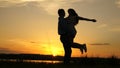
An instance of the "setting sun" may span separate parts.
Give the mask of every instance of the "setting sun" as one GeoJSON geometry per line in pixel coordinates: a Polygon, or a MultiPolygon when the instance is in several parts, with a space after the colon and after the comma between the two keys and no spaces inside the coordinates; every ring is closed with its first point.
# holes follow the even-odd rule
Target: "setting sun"
{"type": "Polygon", "coordinates": [[[51,51],[53,56],[54,56],[60,55],[60,51],[59,53],[60,49],[61,48],[51,47],[51,51]]]}

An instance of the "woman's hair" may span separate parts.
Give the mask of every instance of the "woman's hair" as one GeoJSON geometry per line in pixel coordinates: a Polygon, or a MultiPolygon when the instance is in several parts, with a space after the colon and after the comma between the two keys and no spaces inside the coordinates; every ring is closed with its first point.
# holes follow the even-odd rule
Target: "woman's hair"
{"type": "Polygon", "coordinates": [[[67,10],[69,11],[68,12],[70,16],[78,16],[78,15],[75,11],[75,10],[71,8],[67,10]]]}
{"type": "Polygon", "coordinates": [[[75,16],[75,21],[72,23],[75,25],[77,25],[79,21],[78,16],[78,15],[74,9],[70,8],[71,9],[68,9],[69,16],[75,16]]]}

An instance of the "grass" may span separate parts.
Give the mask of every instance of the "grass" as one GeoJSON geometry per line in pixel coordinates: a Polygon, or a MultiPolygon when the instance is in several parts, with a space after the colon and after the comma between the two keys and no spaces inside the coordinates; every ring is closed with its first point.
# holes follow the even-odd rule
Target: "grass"
{"type": "Polygon", "coordinates": [[[69,64],[55,63],[56,64],[50,63],[35,63],[21,62],[1,62],[0,64],[0,68],[120,68],[120,65],[109,65],[103,64],[105,65],[98,64],[96,65],[97,64],[92,65],[86,64],[77,64],[73,63],[69,64]]]}

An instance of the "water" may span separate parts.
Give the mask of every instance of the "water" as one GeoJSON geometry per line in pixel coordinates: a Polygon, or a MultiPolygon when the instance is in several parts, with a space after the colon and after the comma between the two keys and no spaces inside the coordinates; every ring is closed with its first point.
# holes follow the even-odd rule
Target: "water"
{"type": "Polygon", "coordinates": [[[21,60],[11,59],[7,60],[9,59],[3,59],[1,60],[0,58],[0,61],[9,62],[26,62],[39,63],[54,63],[52,64],[57,63],[62,63],[62,61],[54,60],[21,60]]]}
{"type": "Polygon", "coordinates": [[[61,63],[62,61],[50,60],[24,60],[24,62],[29,62],[42,63],[61,63]]]}

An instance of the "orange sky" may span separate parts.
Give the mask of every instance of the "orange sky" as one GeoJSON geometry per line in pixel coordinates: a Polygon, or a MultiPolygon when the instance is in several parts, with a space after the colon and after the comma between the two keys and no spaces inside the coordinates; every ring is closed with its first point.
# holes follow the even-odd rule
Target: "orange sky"
{"type": "Polygon", "coordinates": [[[120,13],[119,15],[120,9],[120,0],[70,0],[72,1],[66,0],[9,0],[3,1],[5,0],[0,0],[0,53],[26,53],[43,54],[62,55],[64,55],[64,52],[62,44],[59,39],[59,35],[57,33],[58,18],[57,11],[60,8],[64,8],[66,12],[66,16],[68,15],[67,13],[67,9],[70,8],[74,8],[78,14],[79,15],[83,17],[89,18],[93,18],[97,19],[97,23],[96,23],[81,21],[79,23],[76,27],[77,31],[77,35],[75,39],[75,42],[82,43],[86,43],[88,48],[88,53],[81,55],[79,49],[72,49],[72,56],[76,57],[81,56],[86,56],[84,55],[90,56],[94,56],[107,57],[113,55],[120,57],[120,41],[119,43],[120,37],[120,18],[120,13]]]}

